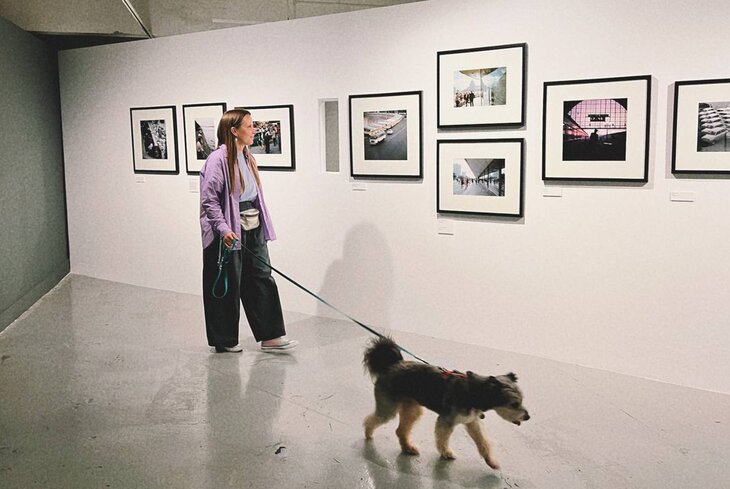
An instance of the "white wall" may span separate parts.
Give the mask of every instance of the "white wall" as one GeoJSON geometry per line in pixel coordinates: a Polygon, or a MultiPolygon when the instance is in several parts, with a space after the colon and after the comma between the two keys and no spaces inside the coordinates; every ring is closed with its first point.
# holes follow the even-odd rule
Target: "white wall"
{"type": "MultiPolygon", "coordinates": [[[[263,180],[280,239],[270,245],[273,264],[362,320],[381,328],[411,331],[706,389],[730,393],[729,277],[730,183],[727,178],[676,178],[670,173],[671,85],[676,80],[728,77],[725,57],[730,38],[723,15],[725,1],[682,2],[617,0],[612,2],[451,0],[418,3],[331,16],[70,51],[60,57],[72,272],[126,283],[200,294],[201,258],[197,194],[188,192],[188,175],[167,176],[147,176],[145,184],[136,184],[132,170],[129,107],[175,104],[195,103],[225,101],[230,105],[295,104],[297,172],[266,172],[263,180]],[[563,185],[563,198],[545,198],[541,173],[542,82],[546,81],[631,75],[654,74],[649,182],[644,185],[563,185]],[[436,126],[436,51],[520,42],[528,42],[527,126],[522,130],[437,133],[436,126]],[[435,139],[466,137],[526,137],[525,219],[453,218],[454,236],[438,236],[435,197],[435,139]],[[348,94],[424,90],[424,178],[422,182],[369,182],[365,192],[351,191],[347,137],[348,94]],[[340,99],[341,174],[323,174],[320,163],[318,98],[340,99]],[[695,203],[669,202],[669,192],[678,190],[695,191],[695,203]]],[[[279,279],[285,310],[330,315],[309,297],[279,279]]]]}

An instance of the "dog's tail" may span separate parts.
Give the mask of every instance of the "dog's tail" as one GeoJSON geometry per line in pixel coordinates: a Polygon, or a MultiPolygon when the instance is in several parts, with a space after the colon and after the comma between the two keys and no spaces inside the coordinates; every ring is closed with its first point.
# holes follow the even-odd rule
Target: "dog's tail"
{"type": "Polygon", "coordinates": [[[403,361],[403,357],[399,348],[393,339],[389,337],[380,337],[371,341],[371,345],[366,350],[364,356],[363,363],[373,378],[376,378],[385,373],[393,366],[403,361]]]}

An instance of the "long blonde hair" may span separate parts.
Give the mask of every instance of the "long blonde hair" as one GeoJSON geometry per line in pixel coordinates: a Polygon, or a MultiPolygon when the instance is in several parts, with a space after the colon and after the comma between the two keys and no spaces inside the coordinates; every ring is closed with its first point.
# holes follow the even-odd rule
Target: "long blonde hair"
{"type": "MultiPolygon", "coordinates": [[[[237,173],[242,193],[245,188],[245,183],[242,175],[238,168],[236,139],[230,128],[237,128],[241,126],[245,117],[251,115],[249,111],[241,109],[233,109],[225,112],[220,120],[217,131],[218,143],[226,145],[227,158],[226,158],[229,174],[230,192],[232,196],[236,185],[236,175],[237,173]]],[[[246,146],[243,153],[247,157],[251,169],[258,186],[261,187],[261,183],[259,173],[255,159],[246,146]]]]}

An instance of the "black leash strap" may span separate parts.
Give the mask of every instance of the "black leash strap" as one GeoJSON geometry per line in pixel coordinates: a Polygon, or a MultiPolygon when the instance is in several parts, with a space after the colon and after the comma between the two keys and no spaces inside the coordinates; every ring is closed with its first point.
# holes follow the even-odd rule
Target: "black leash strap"
{"type": "MultiPolygon", "coordinates": [[[[329,307],[364,329],[380,338],[384,338],[384,335],[365,324],[350,316],[295,281],[282,272],[271,266],[271,264],[259,257],[246,247],[245,240],[242,244],[242,248],[249,252],[254,258],[303,291],[307,293],[325,305],[329,307]]],[[[400,350],[425,364],[431,364],[399,345],[397,345],[400,350]]]]}

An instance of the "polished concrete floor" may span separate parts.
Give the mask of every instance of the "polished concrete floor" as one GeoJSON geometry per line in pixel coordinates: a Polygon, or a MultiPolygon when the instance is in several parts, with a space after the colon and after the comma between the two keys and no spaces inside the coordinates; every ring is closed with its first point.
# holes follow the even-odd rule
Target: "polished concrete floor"
{"type": "Polygon", "coordinates": [[[214,354],[206,347],[200,297],[131,286],[71,275],[0,335],[0,488],[439,488],[560,489],[585,488],[730,488],[730,397],[466,344],[395,332],[396,339],[409,350],[444,367],[488,373],[517,372],[532,419],[518,428],[489,413],[484,422],[502,469],[494,472],[480,459],[463,429],[458,429],[451,442],[458,459],[448,462],[439,459],[433,441],[434,414],[428,412],[415,428],[413,439],[422,448],[420,457],[400,455],[393,421],[377,432],[374,441],[365,443],[360,423],[373,407],[371,382],[363,371],[360,358],[369,336],[350,322],[287,313],[288,334],[302,343],[288,356],[259,353],[244,323],[242,337],[246,352],[214,354]]]}

